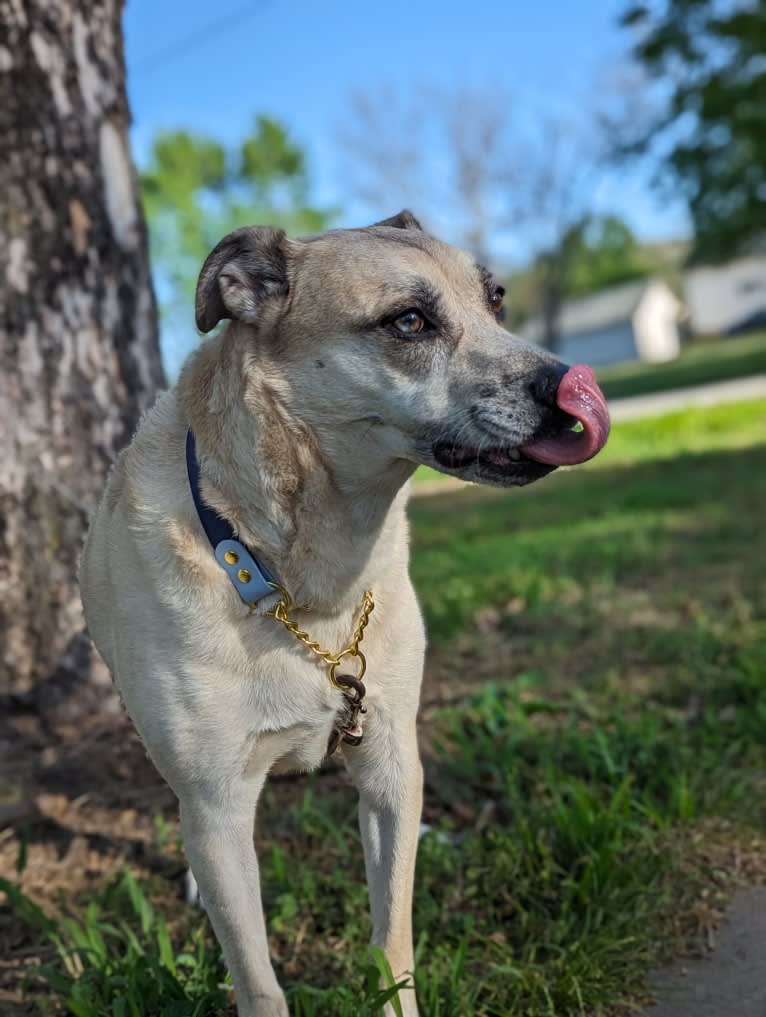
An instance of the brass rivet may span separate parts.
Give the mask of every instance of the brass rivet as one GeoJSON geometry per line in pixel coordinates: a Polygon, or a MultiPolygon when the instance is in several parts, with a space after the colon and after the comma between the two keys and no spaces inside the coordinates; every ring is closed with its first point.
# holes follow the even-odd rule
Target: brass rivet
{"type": "Polygon", "coordinates": [[[238,570],[237,577],[240,582],[244,584],[249,583],[251,579],[251,574],[249,570],[243,568],[238,570]]]}
{"type": "Polygon", "coordinates": [[[227,564],[234,565],[239,561],[239,555],[235,552],[231,550],[225,551],[224,558],[227,564]]]}

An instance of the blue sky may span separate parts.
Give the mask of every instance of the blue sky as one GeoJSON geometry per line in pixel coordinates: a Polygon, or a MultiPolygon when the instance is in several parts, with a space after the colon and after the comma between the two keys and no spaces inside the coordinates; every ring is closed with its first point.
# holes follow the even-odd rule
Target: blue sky
{"type": "MultiPolygon", "coordinates": [[[[430,82],[445,86],[470,85],[513,96],[514,115],[533,119],[536,111],[560,106],[575,111],[625,58],[629,39],[616,22],[625,0],[486,0],[474,5],[433,0],[390,0],[386,4],[338,2],[314,3],[279,0],[218,0],[217,4],[195,0],[128,0],[124,20],[129,91],[132,105],[134,154],[140,163],[146,159],[152,136],[162,128],[186,127],[236,142],[248,129],[255,113],[262,112],[281,118],[308,153],[317,203],[346,207],[346,226],[359,215],[344,190],[344,166],[337,139],[353,89],[374,89],[393,82],[405,95],[430,82]]],[[[594,184],[594,204],[599,211],[614,210],[625,218],[643,239],[666,239],[684,234],[688,228],[683,206],[660,197],[650,189],[648,166],[631,170],[606,167],[594,184]]],[[[518,247],[505,253],[513,261],[525,252],[518,247]]]]}

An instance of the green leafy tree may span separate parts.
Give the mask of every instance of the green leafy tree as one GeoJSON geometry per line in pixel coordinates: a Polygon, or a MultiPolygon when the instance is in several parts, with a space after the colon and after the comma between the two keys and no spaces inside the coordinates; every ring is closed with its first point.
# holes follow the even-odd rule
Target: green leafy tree
{"type": "Polygon", "coordinates": [[[666,177],[683,191],[696,231],[691,260],[715,261],[729,258],[766,236],[766,7],[764,0],[731,0],[727,3],[714,3],[709,0],[666,0],[658,4],[631,4],[622,16],[621,23],[637,32],[633,55],[656,85],[655,98],[637,130],[631,125],[621,147],[623,153],[653,150],[661,154],[666,177]]]}
{"type": "Polygon", "coordinates": [[[645,276],[651,272],[653,267],[629,226],[615,215],[599,217],[584,217],[565,230],[555,248],[538,254],[527,269],[514,275],[509,281],[511,316],[509,320],[510,327],[517,327],[533,314],[550,315],[549,330],[555,332],[560,307],[565,299],[582,295],[645,276]]]}
{"type": "Polygon", "coordinates": [[[161,133],[154,140],[149,163],[141,174],[141,188],[150,234],[150,246],[165,327],[165,353],[171,368],[188,346],[188,341],[179,341],[179,335],[191,332],[194,286],[203,259],[223,235],[244,224],[259,223],[279,226],[294,234],[321,232],[337,212],[313,207],[309,201],[309,176],[304,152],[290,138],[284,126],[267,116],[258,116],[252,133],[236,146],[227,147],[215,139],[181,130],[161,133]]]}
{"type": "Polygon", "coordinates": [[[647,259],[630,227],[616,216],[611,215],[594,219],[579,226],[572,239],[572,250],[564,284],[565,296],[578,296],[645,276],[651,270],[647,259]]]}

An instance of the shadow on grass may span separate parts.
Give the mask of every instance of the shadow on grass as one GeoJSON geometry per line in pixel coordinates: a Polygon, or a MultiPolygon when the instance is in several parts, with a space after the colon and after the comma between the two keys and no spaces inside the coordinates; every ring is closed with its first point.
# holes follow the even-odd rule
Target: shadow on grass
{"type": "Polygon", "coordinates": [[[442,641],[469,625],[477,609],[488,604],[498,605],[520,596],[529,608],[555,604],[558,599],[586,598],[595,591],[660,582],[696,592],[697,573],[723,564],[748,587],[756,586],[758,563],[766,554],[763,507],[766,502],[766,448],[765,444],[743,450],[683,455],[676,459],[570,472],[513,492],[468,488],[413,501],[412,510],[414,546],[412,572],[432,637],[442,641]]]}

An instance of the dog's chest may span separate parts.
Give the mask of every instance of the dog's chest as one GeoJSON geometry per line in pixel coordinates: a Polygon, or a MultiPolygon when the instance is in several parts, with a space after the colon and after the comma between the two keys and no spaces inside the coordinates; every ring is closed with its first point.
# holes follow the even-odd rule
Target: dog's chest
{"type": "MultiPolygon", "coordinates": [[[[344,703],[343,696],[330,682],[328,663],[274,619],[251,617],[234,626],[213,627],[206,641],[205,658],[221,662],[227,677],[225,682],[250,720],[263,729],[275,731],[299,725],[327,732],[344,703]]],[[[317,641],[335,651],[340,647],[338,626],[316,625],[317,641]]],[[[347,669],[353,673],[353,664],[347,669]]]]}
{"type": "Polygon", "coordinates": [[[245,710],[248,715],[248,728],[256,735],[267,734],[274,763],[270,766],[273,772],[309,771],[318,767],[327,754],[328,744],[334,731],[347,717],[347,707],[343,695],[330,684],[327,664],[298,643],[294,646],[288,643],[275,651],[264,651],[242,663],[241,680],[248,688],[245,710]]]}
{"type": "MultiPolygon", "coordinates": [[[[211,722],[213,715],[224,721],[233,745],[239,743],[246,754],[266,735],[272,761],[279,760],[277,769],[312,769],[320,764],[335,728],[353,728],[357,720],[365,721],[364,714],[349,718],[348,699],[331,683],[328,662],[274,617],[214,609],[206,615],[204,625],[197,619],[184,618],[185,669],[189,691],[193,693],[193,712],[211,722]]],[[[313,612],[295,611],[296,624],[310,635],[310,641],[336,655],[353,640],[358,621],[355,605],[335,619],[313,612]]],[[[384,611],[375,611],[359,645],[367,657],[368,667],[366,678],[372,702],[380,695],[381,681],[390,668],[390,640],[385,639],[384,611]]],[[[338,675],[359,675],[359,657],[345,657],[336,671],[338,675]]]]}
{"type": "MultiPolygon", "coordinates": [[[[370,677],[380,672],[380,656],[383,649],[378,626],[368,628],[369,611],[361,630],[358,626],[349,634],[342,622],[322,623],[315,617],[311,639],[301,630],[299,634],[288,628],[267,629],[269,641],[275,640],[275,646],[268,651],[260,639],[249,639],[251,653],[259,651],[257,673],[262,671],[270,656],[281,675],[279,682],[281,722],[289,728],[300,727],[302,734],[290,756],[289,768],[306,769],[318,765],[325,754],[336,749],[341,741],[356,745],[363,737],[367,709],[366,698],[367,688],[363,679],[367,676],[365,656],[369,655],[371,664],[370,677]],[[326,648],[336,660],[328,660],[320,651],[326,648]],[[342,656],[348,646],[352,651],[342,656]],[[342,642],[342,634],[350,641],[342,642]]],[[[371,599],[365,605],[372,610],[373,604],[371,599]]],[[[378,690],[373,688],[373,699],[378,690]]]]}

